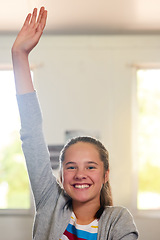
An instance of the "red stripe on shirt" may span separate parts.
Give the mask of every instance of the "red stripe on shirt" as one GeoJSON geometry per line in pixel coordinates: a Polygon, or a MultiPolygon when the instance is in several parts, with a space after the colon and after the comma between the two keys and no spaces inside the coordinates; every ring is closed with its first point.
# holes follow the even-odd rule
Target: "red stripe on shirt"
{"type": "Polygon", "coordinates": [[[79,238],[75,235],[71,233],[66,230],[65,229],[64,235],[68,237],[69,240],[85,240],[87,239],[79,238]]]}

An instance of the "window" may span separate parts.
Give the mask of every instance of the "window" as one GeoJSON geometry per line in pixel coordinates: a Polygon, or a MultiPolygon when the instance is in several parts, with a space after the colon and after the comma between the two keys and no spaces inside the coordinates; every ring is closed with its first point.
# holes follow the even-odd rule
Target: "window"
{"type": "Polygon", "coordinates": [[[2,212],[8,209],[25,210],[29,210],[31,207],[29,182],[25,164],[23,154],[21,148],[21,142],[19,138],[20,122],[17,104],[16,101],[16,96],[14,82],[13,71],[0,71],[0,133],[0,208],[2,212]]]}
{"type": "Polygon", "coordinates": [[[138,157],[138,184],[137,207],[140,210],[155,210],[160,209],[160,70],[156,69],[152,70],[144,70],[142,69],[137,71],[137,88],[138,110],[138,129],[137,133],[138,137],[137,141],[138,157]]]}

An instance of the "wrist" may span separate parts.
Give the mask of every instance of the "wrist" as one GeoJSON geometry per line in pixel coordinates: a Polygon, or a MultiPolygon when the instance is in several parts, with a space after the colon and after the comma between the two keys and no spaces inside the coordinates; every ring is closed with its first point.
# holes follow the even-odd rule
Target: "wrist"
{"type": "Polygon", "coordinates": [[[23,57],[28,58],[28,53],[26,53],[26,52],[22,50],[17,48],[13,45],[12,49],[11,50],[12,56],[15,57],[23,57]]]}
{"type": "Polygon", "coordinates": [[[12,48],[11,52],[12,54],[12,60],[14,61],[18,61],[18,62],[26,60],[25,61],[27,60],[28,62],[28,54],[21,50],[16,49],[12,48]]]}

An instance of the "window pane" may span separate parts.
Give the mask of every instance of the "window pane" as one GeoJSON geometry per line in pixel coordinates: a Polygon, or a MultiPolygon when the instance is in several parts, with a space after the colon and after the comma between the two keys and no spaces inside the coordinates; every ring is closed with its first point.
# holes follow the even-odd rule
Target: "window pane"
{"type": "Polygon", "coordinates": [[[138,184],[139,182],[138,191],[138,209],[160,209],[160,70],[139,70],[137,73],[137,83],[139,111],[138,118],[138,151],[139,163],[138,184]]]}
{"type": "Polygon", "coordinates": [[[13,71],[0,71],[0,117],[1,115],[0,124],[0,185],[0,209],[30,209],[30,196],[29,183],[25,165],[23,154],[21,148],[21,143],[19,139],[19,135],[20,123],[18,110],[16,101],[13,75],[13,71]]]}

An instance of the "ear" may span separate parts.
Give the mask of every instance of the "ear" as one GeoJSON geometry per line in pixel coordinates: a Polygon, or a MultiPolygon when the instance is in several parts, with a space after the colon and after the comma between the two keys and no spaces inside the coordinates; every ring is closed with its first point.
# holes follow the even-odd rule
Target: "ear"
{"type": "Polygon", "coordinates": [[[108,169],[105,173],[104,179],[105,183],[109,181],[109,171],[108,169]]]}

